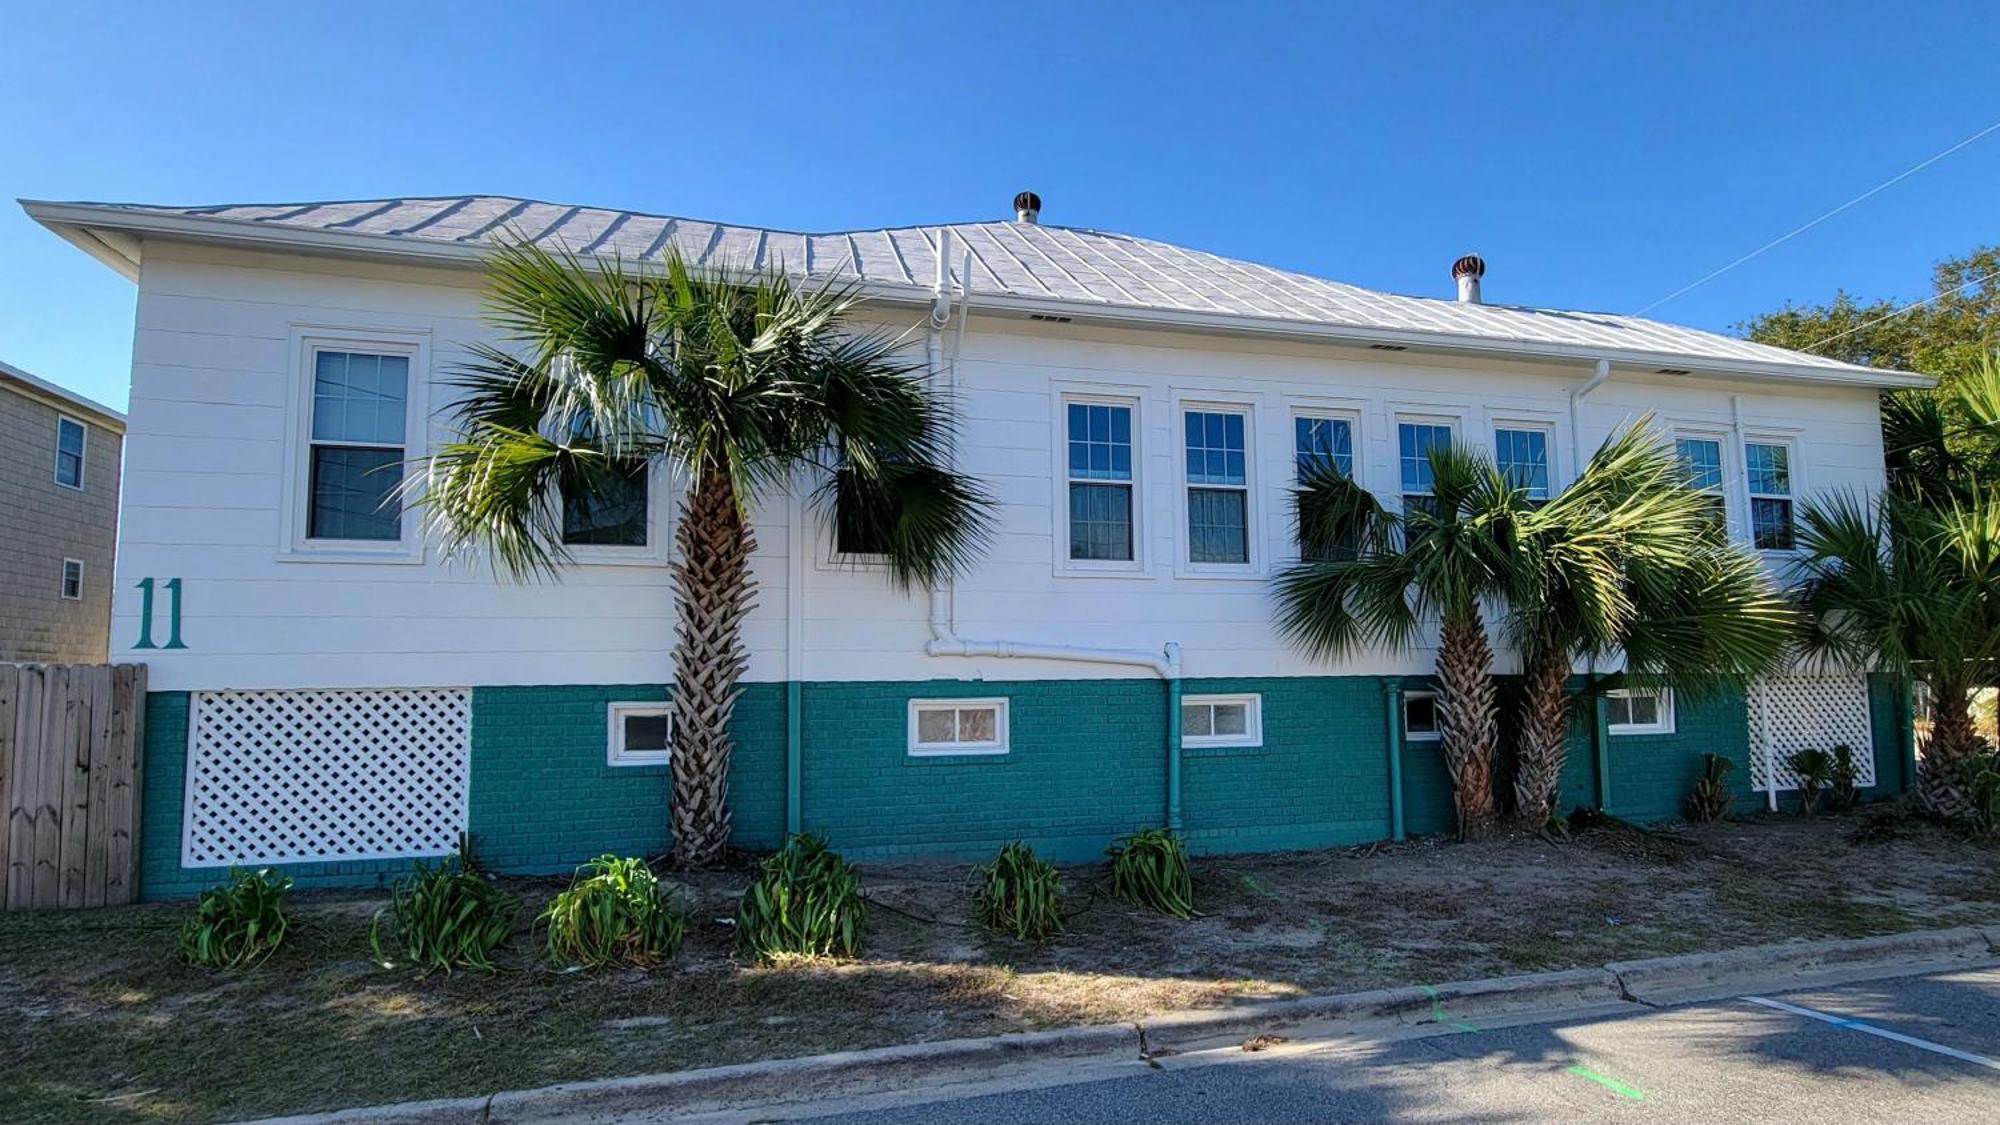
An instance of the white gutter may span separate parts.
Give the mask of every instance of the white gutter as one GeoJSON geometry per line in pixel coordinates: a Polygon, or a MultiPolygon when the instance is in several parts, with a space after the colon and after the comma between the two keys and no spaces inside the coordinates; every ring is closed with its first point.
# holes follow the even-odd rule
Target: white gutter
{"type": "MultiPolygon", "coordinates": [[[[1935,386],[1933,378],[1908,372],[1724,358],[1505,337],[1493,337],[1160,308],[1113,306],[1102,302],[993,293],[981,297],[990,309],[1027,314],[1041,313],[1106,324],[1199,331],[1314,342],[1367,344],[1386,343],[1427,351],[1547,360],[1608,359],[1633,368],[1669,367],[1718,378],[1760,377],[1791,382],[1883,388],[1935,386]]],[[[131,254],[105,245],[104,234],[115,231],[372,259],[390,258],[431,265],[470,268],[483,267],[490,250],[475,244],[423,241],[405,237],[280,227],[247,220],[207,216],[165,215],[96,205],[21,200],[22,208],[34,219],[135,280],[138,266],[131,254]]],[[[850,279],[859,295],[887,303],[935,304],[935,291],[922,285],[850,279]]],[[[656,263],[625,262],[625,267],[641,273],[659,268],[656,263]]]]}

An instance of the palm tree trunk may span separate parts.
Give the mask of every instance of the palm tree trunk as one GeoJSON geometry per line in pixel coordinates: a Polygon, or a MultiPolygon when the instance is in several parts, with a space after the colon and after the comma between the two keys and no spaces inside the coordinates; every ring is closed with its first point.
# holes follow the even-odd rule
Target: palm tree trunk
{"type": "Polygon", "coordinates": [[[1445,625],[1439,655],[1438,723],[1448,770],[1453,782],[1461,839],[1482,839],[1491,834],[1497,818],[1494,790],[1494,767],[1498,738],[1496,691],[1490,673],[1493,654],[1482,622],[1476,613],[1468,620],[1445,625]]]}
{"type": "Polygon", "coordinates": [[[1919,796],[1926,810],[1941,817],[1954,818],[1970,814],[1971,803],[1964,786],[1963,764],[1978,750],[1978,733],[1969,708],[1969,693],[1964,690],[1937,684],[1930,684],[1932,727],[1918,767],[1919,796]]]}
{"type": "Polygon", "coordinates": [[[1570,669],[1567,653],[1544,655],[1529,666],[1522,703],[1520,744],[1515,767],[1514,793],[1518,812],[1523,821],[1538,828],[1548,823],[1555,812],[1561,775],[1566,761],[1569,719],[1568,698],[1565,689],[1570,669]]]}
{"type": "Polygon", "coordinates": [[[737,684],[748,663],[740,628],[752,602],[754,587],[748,565],[755,543],[727,474],[710,465],[703,470],[675,533],[680,558],[673,566],[678,625],[674,658],[676,681],[672,707],[672,794],[669,802],[674,854],[679,865],[693,869],[713,868],[723,862],[732,820],[727,802],[733,709],[742,691],[737,684]]]}

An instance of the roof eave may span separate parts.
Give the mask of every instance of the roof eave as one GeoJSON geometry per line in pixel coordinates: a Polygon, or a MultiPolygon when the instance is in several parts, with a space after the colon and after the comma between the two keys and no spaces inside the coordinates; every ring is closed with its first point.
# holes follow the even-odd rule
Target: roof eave
{"type": "MultiPolygon", "coordinates": [[[[1387,344],[1428,351],[1590,363],[1605,359],[1616,366],[1654,371],[1665,366],[1717,377],[1751,376],[1799,383],[1889,389],[1931,387],[1936,380],[1921,374],[1889,370],[1715,359],[1675,352],[1659,352],[1456,334],[1112,305],[1096,301],[975,293],[975,305],[1129,326],[1139,325],[1320,342],[1387,344]]],[[[31,217],[133,280],[137,280],[138,248],[126,254],[106,232],[131,233],[291,250],[305,249],[335,256],[393,260],[458,268],[478,268],[487,252],[473,244],[429,242],[358,232],[330,232],[264,225],[250,220],[144,212],[104,206],[23,199],[20,204],[31,217]]],[[[929,301],[928,287],[863,281],[856,288],[865,295],[901,304],[929,301]]],[[[627,262],[636,269],[651,269],[652,263],[627,262]]]]}
{"type": "Polygon", "coordinates": [[[11,364],[0,361],[0,384],[7,384],[29,397],[43,402],[59,411],[83,416],[106,428],[122,434],[126,428],[126,419],[124,414],[94,400],[44,379],[11,364]]]}

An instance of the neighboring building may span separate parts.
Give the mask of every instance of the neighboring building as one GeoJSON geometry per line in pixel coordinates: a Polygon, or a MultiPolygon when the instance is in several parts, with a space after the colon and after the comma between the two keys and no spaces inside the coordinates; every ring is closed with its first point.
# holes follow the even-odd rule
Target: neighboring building
{"type": "Polygon", "coordinates": [[[0,361],[0,661],[103,663],[107,657],[125,418],[118,412],[0,361]]]}
{"type": "MultiPolygon", "coordinates": [[[[486,862],[506,871],[556,871],[607,850],[655,853],[667,846],[666,698],[675,618],[666,565],[677,486],[658,472],[626,544],[589,546],[560,583],[503,584],[479,566],[447,566],[424,544],[417,512],[378,505],[386,479],[368,470],[425,454],[445,435],[451,370],[465,344],[494,338],[481,318],[481,248],[506,231],[647,269],[671,244],[694,259],[857,278],[883,324],[909,333],[917,355],[941,354],[962,417],[957,460],[999,498],[998,532],[981,566],[935,597],[900,594],[782,498],[755,511],[757,593],[731,789],[738,841],[769,847],[790,827],[820,830],[855,857],[979,857],[1017,836],[1068,861],[1093,857],[1118,833],[1173,822],[1199,851],[1323,847],[1449,827],[1452,809],[1425,688],[1434,652],[1382,652],[1331,666],[1301,657],[1273,629],[1266,580],[1295,551],[1286,502],[1301,457],[1328,457],[1394,504],[1422,496],[1425,446],[1446,441],[1491,447],[1524,479],[1556,489],[1612,430],[1650,411],[1713,493],[1733,533],[1785,561],[1794,504],[1808,492],[1882,487],[1878,393],[1927,381],[1628,316],[1480,304],[1478,261],[1461,261],[1459,300],[1388,295],[1120,234],[1038,225],[1030,197],[1015,221],[810,235],[494,197],[197,208],[29,202],[33,217],[138,283],[130,468],[113,631],[117,657],[149,662],[144,891],[155,898],[206,886],[229,864],[283,862],[307,882],[370,881],[471,831],[486,862]],[[969,281],[970,315],[927,345],[942,241],[949,244],[942,301],[955,316],[969,281]],[[1166,679],[1184,691],[1182,744],[1169,748],[1166,679]]],[[[1848,742],[1882,791],[1907,781],[1890,692],[1861,678],[1791,678],[1697,702],[1650,695],[1609,699],[1603,726],[1579,720],[1564,798],[1642,820],[1676,815],[1704,751],[1739,760],[1738,781],[1783,786],[1785,747],[1848,742]]]]}

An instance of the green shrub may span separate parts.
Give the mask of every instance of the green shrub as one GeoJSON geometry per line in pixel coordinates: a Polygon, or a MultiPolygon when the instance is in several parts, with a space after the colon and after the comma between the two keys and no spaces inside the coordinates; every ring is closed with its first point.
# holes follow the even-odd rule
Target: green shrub
{"type": "Polygon", "coordinates": [[[1731,759],[1712,753],[1703,753],[1702,758],[1702,772],[1687,799],[1688,818],[1695,823],[1709,823],[1722,818],[1728,813],[1733,800],[1726,779],[1736,766],[1731,759]]]}
{"type": "Polygon", "coordinates": [[[385,950],[384,915],[388,916],[393,926],[388,942],[403,963],[420,966],[425,972],[458,968],[497,971],[490,954],[507,940],[520,900],[501,890],[477,871],[468,846],[462,843],[459,856],[432,866],[417,860],[411,873],[393,885],[390,904],[377,912],[369,936],[378,962],[386,969],[400,963],[385,950]]]}
{"type": "Polygon", "coordinates": [[[1111,865],[1113,895],[1124,901],[1176,917],[1187,918],[1194,914],[1192,881],[1184,848],[1177,835],[1166,829],[1148,829],[1116,841],[1107,851],[1111,865]]]}
{"type": "Polygon", "coordinates": [[[791,956],[853,956],[859,952],[865,911],[857,869],[829,848],[824,838],[811,834],[790,835],[781,849],[760,864],[758,874],[743,895],[737,915],[735,941],[738,952],[764,961],[791,956]]]}
{"type": "Polygon", "coordinates": [[[1789,756],[1788,763],[1798,780],[1801,811],[1805,816],[1812,816],[1816,811],[1821,794],[1832,783],[1834,758],[1827,751],[1808,747],[1789,756]]]}
{"type": "Polygon", "coordinates": [[[677,900],[675,885],[662,882],[643,859],[606,854],[579,867],[570,886],[552,899],[539,920],[547,926],[547,948],[556,964],[596,968],[616,961],[641,967],[678,956],[687,930],[686,915],[677,900]]]}
{"type": "Polygon", "coordinates": [[[220,967],[240,967],[260,961],[278,949],[285,939],[289,924],[284,909],[284,898],[294,881],[265,869],[256,872],[232,871],[231,882],[202,892],[193,913],[179,933],[180,950],[185,959],[196,964],[220,967]]]}
{"type": "Polygon", "coordinates": [[[1987,747],[1965,760],[1962,766],[1964,788],[1970,803],[1969,825],[1977,834],[1988,836],[2000,835],[2000,752],[1987,747]]]}
{"type": "Polygon", "coordinates": [[[1026,843],[1018,841],[1005,845],[991,865],[980,868],[976,877],[979,883],[974,896],[974,918],[984,929],[1025,942],[1045,942],[1062,933],[1064,926],[1061,908],[1062,879],[1053,864],[1039,858],[1026,843]]]}
{"type": "Polygon", "coordinates": [[[1851,746],[1843,744],[1835,746],[1830,764],[1828,798],[1830,806],[1836,810],[1851,809],[1860,802],[1859,784],[1860,771],[1851,746]]]}

